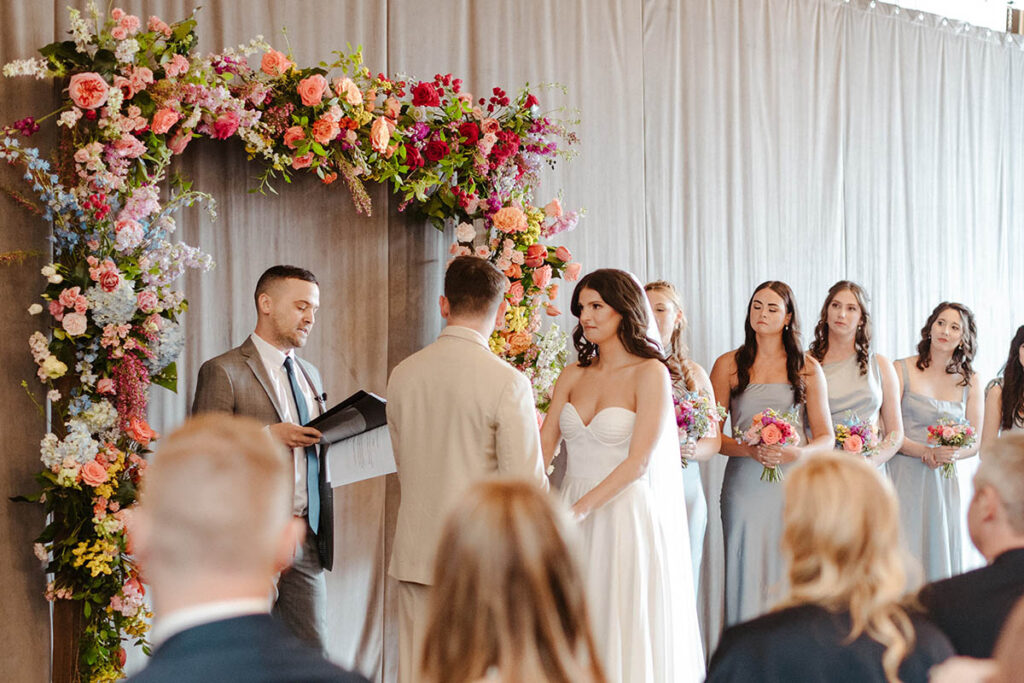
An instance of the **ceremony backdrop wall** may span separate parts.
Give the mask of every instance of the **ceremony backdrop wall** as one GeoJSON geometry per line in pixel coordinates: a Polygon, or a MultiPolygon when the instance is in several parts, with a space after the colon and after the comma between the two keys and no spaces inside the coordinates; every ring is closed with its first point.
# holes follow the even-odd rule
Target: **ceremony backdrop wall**
{"type": "MultiPolygon", "coordinates": [[[[872,294],[878,351],[894,358],[911,354],[926,316],[941,299],[962,300],[978,315],[982,382],[996,374],[1015,326],[1024,323],[1024,197],[1017,189],[1024,184],[1024,51],[1017,40],[860,0],[534,0],[530,2],[453,0],[320,0],[301,2],[206,0],[199,16],[200,49],[206,52],[263,34],[280,49],[290,45],[298,64],[313,64],[346,44],[362,45],[370,69],[424,78],[451,71],[474,93],[557,80],[569,92],[539,91],[542,105],[579,108],[580,157],[546,174],[539,200],[562,188],[565,206],[587,208],[579,230],[560,237],[586,268],[627,267],[642,279],[665,278],[678,284],[687,307],[693,356],[706,367],[741,341],[744,311],[753,286],[765,279],[784,279],[795,289],[807,339],[828,286],[841,277],[860,280],[872,294]]],[[[183,239],[208,250],[219,265],[209,274],[188,276],[187,348],[179,364],[179,394],[154,389],[152,420],[162,432],[175,428],[186,416],[200,362],[241,342],[254,326],[251,293],[257,275],[275,262],[309,266],[320,277],[322,308],[303,356],[320,366],[333,401],[361,387],[383,394],[389,368],[433,339],[441,327],[436,306],[450,237],[398,214],[382,188],[372,189],[374,216],[356,215],[344,187],[302,178],[273,197],[247,193],[256,174],[237,145],[192,144],[179,168],[219,201],[217,222],[196,210],[180,220],[183,239]]],[[[399,493],[391,477],[336,489],[337,562],[329,577],[331,654],[341,662],[391,681],[397,640],[393,587],[384,575],[399,493]]],[[[44,427],[18,383],[35,375],[25,342],[38,323],[24,311],[40,287],[41,256],[6,269],[0,279],[0,404],[0,430],[8,447],[0,469],[0,494],[29,491],[44,427]]],[[[8,503],[0,525],[0,579],[7,591],[0,608],[11,680],[46,681],[48,649],[44,581],[30,547],[43,522],[37,510],[8,503]]],[[[26,56],[67,32],[66,1],[0,3],[0,62],[26,56]]],[[[724,457],[704,466],[711,516],[707,545],[707,640],[717,637],[723,561],[717,507],[724,457]]],[[[57,91],[45,82],[0,79],[0,121],[48,111],[57,91]]],[[[48,249],[44,226],[5,197],[0,198],[0,249],[48,249]]],[[[120,4],[134,14],[180,20],[200,2],[188,0],[130,1],[120,4]]],[[[571,331],[568,286],[560,294],[562,328],[571,331]]],[[[18,175],[4,167],[0,183],[15,187],[18,175]]]]}

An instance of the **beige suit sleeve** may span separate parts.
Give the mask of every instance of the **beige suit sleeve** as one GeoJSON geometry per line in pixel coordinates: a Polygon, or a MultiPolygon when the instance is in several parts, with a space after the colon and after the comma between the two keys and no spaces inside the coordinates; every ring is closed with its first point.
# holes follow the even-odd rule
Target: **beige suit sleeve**
{"type": "Polygon", "coordinates": [[[211,412],[222,412],[233,413],[235,404],[234,391],[231,379],[225,368],[218,363],[208,361],[202,365],[199,372],[192,410],[192,415],[211,412]]]}
{"type": "Polygon", "coordinates": [[[499,474],[526,479],[547,490],[548,482],[544,469],[533,394],[528,380],[524,376],[518,375],[506,387],[498,403],[496,438],[496,452],[499,474]]]}

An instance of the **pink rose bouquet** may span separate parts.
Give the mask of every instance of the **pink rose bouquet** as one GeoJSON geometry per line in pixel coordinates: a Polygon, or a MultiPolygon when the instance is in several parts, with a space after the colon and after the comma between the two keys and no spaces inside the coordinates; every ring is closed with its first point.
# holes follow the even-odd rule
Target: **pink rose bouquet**
{"type": "Polygon", "coordinates": [[[835,425],[834,429],[835,435],[835,447],[845,452],[870,457],[877,453],[879,446],[879,439],[873,426],[868,422],[853,415],[843,422],[835,425]]]}
{"type": "MultiPolygon", "coordinates": [[[[768,409],[755,415],[748,429],[744,432],[736,431],[736,438],[751,446],[768,445],[790,446],[799,443],[799,435],[795,426],[798,419],[796,411],[780,413],[772,409],[768,409]]],[[[779,467],[769,467],[765,466],[761,476],[762,481],[776,482],[781,481],[783,475],[779,467]]]]}
{"type": "MultiPolygon", "coordinates": [[[[968,421],[962,418],[945,417],[938,419],[936,424],[928,427],[928,443],[930,447],[945,446],[960,448],[970,447],[976,442],[976,431],[968,421]]],[[[942,474],[944,478],[951,479],[955,474],[955,460],[942,464],[942,474]]]]}

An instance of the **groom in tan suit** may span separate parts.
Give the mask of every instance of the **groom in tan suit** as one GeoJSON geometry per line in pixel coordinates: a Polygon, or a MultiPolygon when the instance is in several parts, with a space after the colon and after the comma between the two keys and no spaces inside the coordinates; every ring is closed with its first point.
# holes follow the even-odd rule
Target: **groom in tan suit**
{"type": "Polygon", "coordinates": [[[447,511],[475,481],[496,475],[522,478],[546,488],[533,394],[528,379],[490,351],[488,342],[504,299],[508,279],[488,261],[474,257],[458,257],[448,266],[439,308],[448,325],[435,342],[401,362],[392,372],[388,385],[387,417],[402,491],[389,574],[399,580],[399,682],[415,682],[420,662],[419,648],[426,625],[428,596],[436,550],[447,511]]]}
{"type": "Polygon", "coordinates": [[[292,451],[292,514],[303,522],[306,532],[289,569],[279,578],[273,614],[289,627],[295,635],[323,651],[325,644],[326,616],[326,584],[323,572],[331,569],[333,558],[333,513],[332,494],[318,444],[321,434],[316,429],[301,426],[321,413],[326,398],[317,367],[295,356],[295,350],[304,346],[319,306],[319,286],[313,273],[295,266],[277,265],[262,273],[253,295],[257,313],[256,329],[240,346],[205,362],[200,369],[192,413],[223,412],[255,418],[275,439],[292,451]]]}

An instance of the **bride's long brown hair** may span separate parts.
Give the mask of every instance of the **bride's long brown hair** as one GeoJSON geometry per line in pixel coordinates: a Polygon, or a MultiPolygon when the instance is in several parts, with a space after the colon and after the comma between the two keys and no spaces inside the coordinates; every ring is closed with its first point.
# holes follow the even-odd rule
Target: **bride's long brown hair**
{"type": "MultiPolygon", "coordinates": [[[[617,334],[627,353],[643,358],[654,358],[665,364],[674,380],[679,376],[669,363],[660,348],[660,341],[650,338],[647,334],[649,323],[647,312],[648,303],[643,290],[636,280],[625,271],[614,269],[598,269],[582,277],[573,291],[571,302],[571,312],[578,320],[583,309],[579,301],[582,290],[589,289],[595,291],[605,303],[622,316],[617,334]]],[[[588,367],[598,355],[598,346],[585,338],[582,326],[578,322],[572,334],[573,343],[578,355],[580,367],[588,367]]]]}

